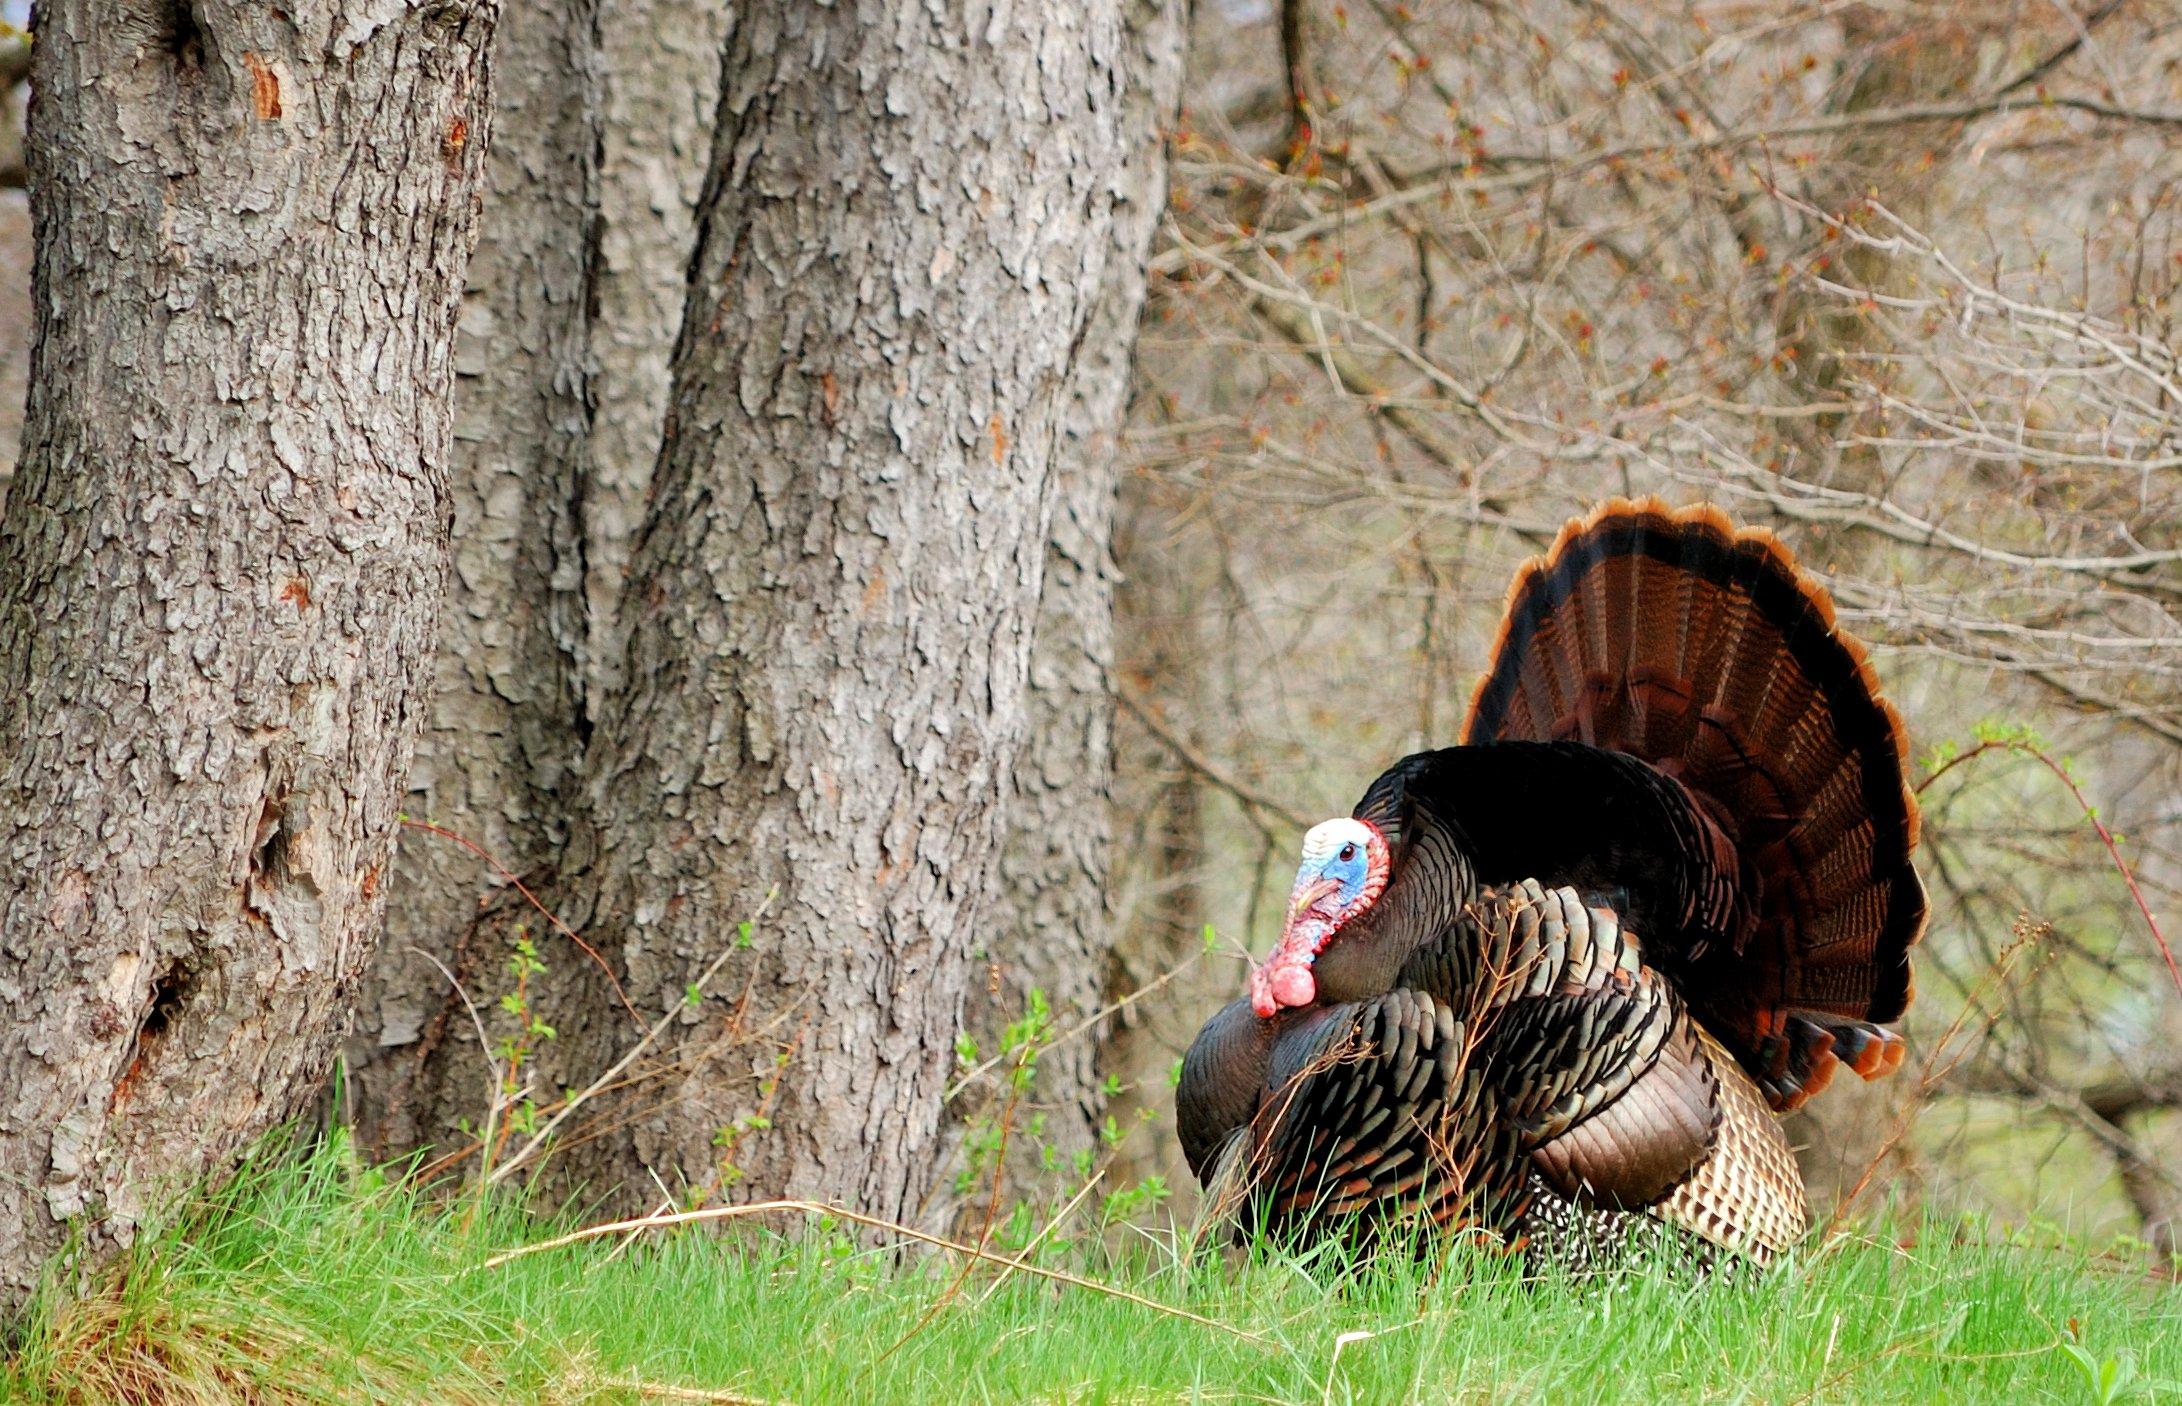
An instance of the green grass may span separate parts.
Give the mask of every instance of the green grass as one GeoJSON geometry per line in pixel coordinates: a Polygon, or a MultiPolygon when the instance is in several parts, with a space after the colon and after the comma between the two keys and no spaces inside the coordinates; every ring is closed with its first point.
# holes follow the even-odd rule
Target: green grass
{"type": "Polygon", "coordinates": [[[1659,1267],[1631,1268],[1612,1290],[1524,1280],[1504,1256],[1460,1253],[1437,1270],[1401,1256],[1348,1271],[1277,1256],[1180,1258],[1163,1236],[1127,1232],[1120,1250],[1068,1250],[1064,1267],[1229,1326],[1232,1332],[1068,1285],[1016,1276],[996,1288],[989,1265],[956,1284],[960,1261],[870,1249],[808,1220],[759,1235],[680,1232],[621,1248],[602,1240],[483,1268],[490,1254],[551,1233],[508,1208],[435,1207],[334,1151],[265,1162],[137,1246],[97,1292],[45,1302],[19,1330],[22,1345],[0,1374],[0,1398],[27,1403],[570,1402],[755,1399],[786,1402],[1699,1402],[2099,1401],[2098,1367],[2115,1363],[2114,1401],[2164,1399],[2182,1377],[2182,1298],[2117,1259],[1926,1221],[1908,1249],[1886,1236],[1853,1237],[1785,1264],[1755,1283],[1696,1285],[1659,1267]]]}

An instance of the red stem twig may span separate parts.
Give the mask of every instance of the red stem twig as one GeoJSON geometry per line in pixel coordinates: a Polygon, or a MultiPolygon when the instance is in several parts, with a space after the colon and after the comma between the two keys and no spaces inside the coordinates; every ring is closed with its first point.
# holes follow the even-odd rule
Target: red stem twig
{"type": "Polygon", "coordinates": [[[2182,995],[2182,968],[2178,968],[2172,948],[2165,937],[2132,870],[2120,852],[2115,839],[2068,770],[2041,747],[2022,739],[1985,739],[1939,766],[1914,788],[1919,796],[1944,774],[1973,759],[1992,752],[2008,752],[2036,759],[2061,782],[2093,827],[2146,922],[2178,993],[2182,995]]]}

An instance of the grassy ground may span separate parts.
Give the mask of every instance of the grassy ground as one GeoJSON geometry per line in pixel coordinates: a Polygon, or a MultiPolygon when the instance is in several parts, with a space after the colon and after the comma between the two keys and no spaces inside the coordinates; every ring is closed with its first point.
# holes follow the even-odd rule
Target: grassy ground
{"type": "Polygon", "coordinates": [[[1748,1284],[1695,1287],[1657,1268],[1631,1270],[1614,1291],[1526,1281],[1504,1258],[1464,1255],[1434,1271],[1400,1258],[1349,1272],[1273,1256],[1187,1261],[1158,1236],[1131,1235],[1123,1252],[1067,1251],[1064,1267],[1220,1326],[1078,1287],[980,1268],[957,1283],[960,1261],[870,1251],[808,1218],[776,1233],[727,1239],[689,1231],[630,1245],[607,1239],[483,1267],[492,1254],[549,1233],[509,1210],[430,1209],[380,1176],[323,1153],[263,1167],[138,1247],[102,1291],[44,1305],[18,1335],[22,1345],[0,1373],[0,1399],[28,1403],[383,1403],[731,1401],[798,1402],[1773,1402],[2138,1401],[2169,1398],[2182,1380],[2182,1297],[2113,1260],[1926,1223],[1906,1250],[1890,1236],[1851,1237],[1748,1284]]]}

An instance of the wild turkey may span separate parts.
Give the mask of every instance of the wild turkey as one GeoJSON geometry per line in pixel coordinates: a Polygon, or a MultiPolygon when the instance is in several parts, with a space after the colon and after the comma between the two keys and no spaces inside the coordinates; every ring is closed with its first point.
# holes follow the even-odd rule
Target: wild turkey
{"type": "Polygon", "coordinates": [[[1660,1222],[1763,1262],[1805,1230],[1804,1187],[1775,1116],[1822,1090],[1841,1063],[1872,1079],[1898,1067],[1904,1044],[1879,1024],[1901,1016],[1911,997],[1910,952],[1925,923],[1925,893],[1911,862],[1919,817],[1903,776],[1904,735],[1857,642],[1836,628],[1828,597],[1769,533],[1737,530],[1719,510],[1616,500],[1566,527],[1547,555],[1520,570],[1460,746],[1409,756],[1374,780],[1353,813],[1309,831],[1281,937],[1240,999],[1207,1022],[1186,1055],[1176,1096],[1180,1137],[1190,1167],[1227,1208],[1288,1234],[1423,1219],[1500,1234],[1516,1245],[1553,1225],[1660,1222]]]}

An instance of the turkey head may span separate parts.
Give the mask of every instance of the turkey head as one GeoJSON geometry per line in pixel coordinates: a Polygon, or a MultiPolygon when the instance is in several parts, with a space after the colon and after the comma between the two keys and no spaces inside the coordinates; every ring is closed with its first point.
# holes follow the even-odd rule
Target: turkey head
{"type": "MultiPolygon", "coordinates": [[[[1343,817],[1322,822],[1306,833],[1299,869],[1292,891],[1282,934],[1268,957],[1251,973],[1250,994],[1254,1013],[1268,1019],[1284,1008],[1311,1006],[1321,998],[1320,959],[1360,916],[1372,909],[1387,886],[1393,862],[1388,842],[1378,828],[1363,820],[1343,817]]],[[[1329,1000],[1351,999],[1364,993],[1340,991],[1326,995],[1329,1000]]],[[[1347,975],[1338,959],[1330,968],[1338,978],[1347,975]]]]}

